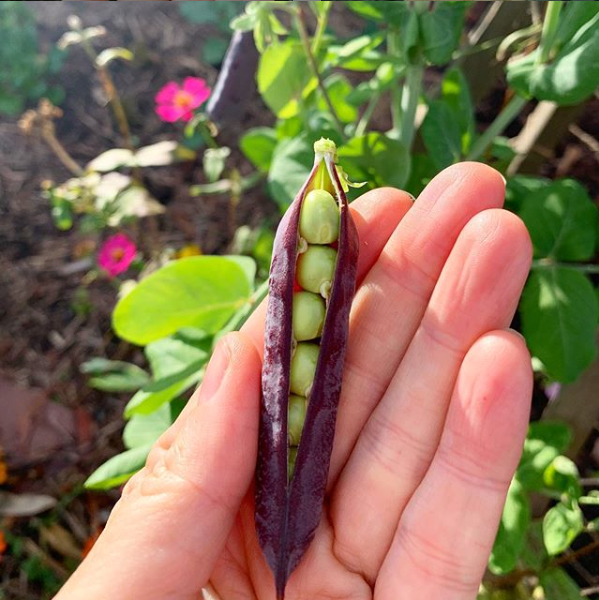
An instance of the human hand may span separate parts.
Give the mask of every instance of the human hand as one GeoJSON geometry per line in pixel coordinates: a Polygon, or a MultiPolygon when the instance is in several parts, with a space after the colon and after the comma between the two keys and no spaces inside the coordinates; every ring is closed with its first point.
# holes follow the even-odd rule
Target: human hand
{"type": "MultiPolygon", "coordinates": [[[[505,183],[496,171],[480,164],[466,163],[450,167],[435,178],[413,206],[408,194],[387,188],[368,192],[350,206],[360,234],[359,285],[352,308],[349,339],[325,511],[314,540],[288,584],[287,599],[474,600],[493,544],[509,481],[517,465],[527,427],[532,381],[530,359],[522,337],[508,329],[530,266],[531,246],[526,228],[516,216],[502,209],[505,183]]],[[[274,600],[274,583],[255,537],[252,481],[256,460],[265,305],[260,306],[240,332],[226,336],[217,347],[202,384],[174,425],[157,441],[144,469],[130,480],[94,548],[56,599],[197,599],[205,586],[221,600],[243,599],[274,600]]]]}

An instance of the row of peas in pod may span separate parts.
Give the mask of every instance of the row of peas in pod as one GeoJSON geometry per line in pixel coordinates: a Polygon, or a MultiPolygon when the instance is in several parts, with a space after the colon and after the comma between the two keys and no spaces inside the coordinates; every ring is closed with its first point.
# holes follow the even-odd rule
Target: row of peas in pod
{"type": "Polygon", "coordinates": [[[288,409],[289,465],[289,479],[293,472],[298,447],[303,427],[319,354],[319,340],[324,324],[328,297],[334,275],[337,256],[337,252],[333,246],[339,238],[340,210],[335,198],[325,189],[314,189],[307,194],[303,200],[299,224],[300,244],[296,267],[296,286],[293,299],[292,316],[293,340],[294,345],[290,373],[290,393],[288,409]]]}

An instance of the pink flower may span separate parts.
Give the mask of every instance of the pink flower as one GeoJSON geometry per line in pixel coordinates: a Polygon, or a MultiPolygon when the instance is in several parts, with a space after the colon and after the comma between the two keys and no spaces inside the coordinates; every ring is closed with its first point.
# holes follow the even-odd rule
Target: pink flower
{"type": "Polygon", "coordinates": [[[204,79],[192,77],[187,77],[183,82],[182,86],[175,82],[170,82],[160,89],[155,97],[156,105],[155,111],[162,120],[166,122],[174,122],[179,120],[188,121],[193,117],[193,110],[200,106],[210,97],[211,91],[204,79]]]}
{"type": "Polygon", "coordinates": [[[124,234],[115,234],[104,242],[98,254],[98,263],[101,268],[107,272],[111,278],[127,270],[134,258],[137,251],[135,243],[124,234]]]}

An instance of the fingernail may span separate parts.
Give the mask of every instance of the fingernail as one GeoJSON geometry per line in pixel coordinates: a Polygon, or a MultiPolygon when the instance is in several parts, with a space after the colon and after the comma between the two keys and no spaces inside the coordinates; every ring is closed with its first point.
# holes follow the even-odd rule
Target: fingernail
{"type": "Polygon", "coordinates": [[[412,201],[413,202],[417,201],[416,200],[416,197],[410,193],[408,192],[406,192],[406,193],[412,201]]]}
{"type": "Polygon", "coordinates": [[[226,373],[230,360],[230,350],[226,338],[223,338],[217,345],[207,368],[201,387],[198,402],[202,402],[210,400],[217,392],[226,373]]]}
{"type": "Polygon", "coordinates": [[[521,338],[522,340],[526,341],[525,338],[522,333],[512,328],[507,328],[507,331],[511,333],[515,334],[521,338]]]}

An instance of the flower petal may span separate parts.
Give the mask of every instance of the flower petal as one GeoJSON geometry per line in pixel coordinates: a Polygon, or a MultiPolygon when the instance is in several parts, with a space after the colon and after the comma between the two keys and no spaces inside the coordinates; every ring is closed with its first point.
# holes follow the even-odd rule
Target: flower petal
{"type": "Polygon", "coordinates": [[[183,108],[179,106],[169,105],[160,105],[155,108],[155,111],[162,121],[169,122],[174,122],[179,120],[185,115],[187,111],[187,107],[183,108]]]}
{"type": "Polygon", "coordinates": [[[182,89],[193,97],[193,108],[199,106],[203,103],[210,97],[211,91],[209,87],[207,86],[206,81],[200,78],[188,77],[183,81],[182,89]]]}
{"type": "Polygon", "coordinates": [[[180,89],[179,85],[175,82],[169,82],[158,91],[155,97],[155,102],[158,104],[168,104],[173,102],[176,95],[180,89]]]}

